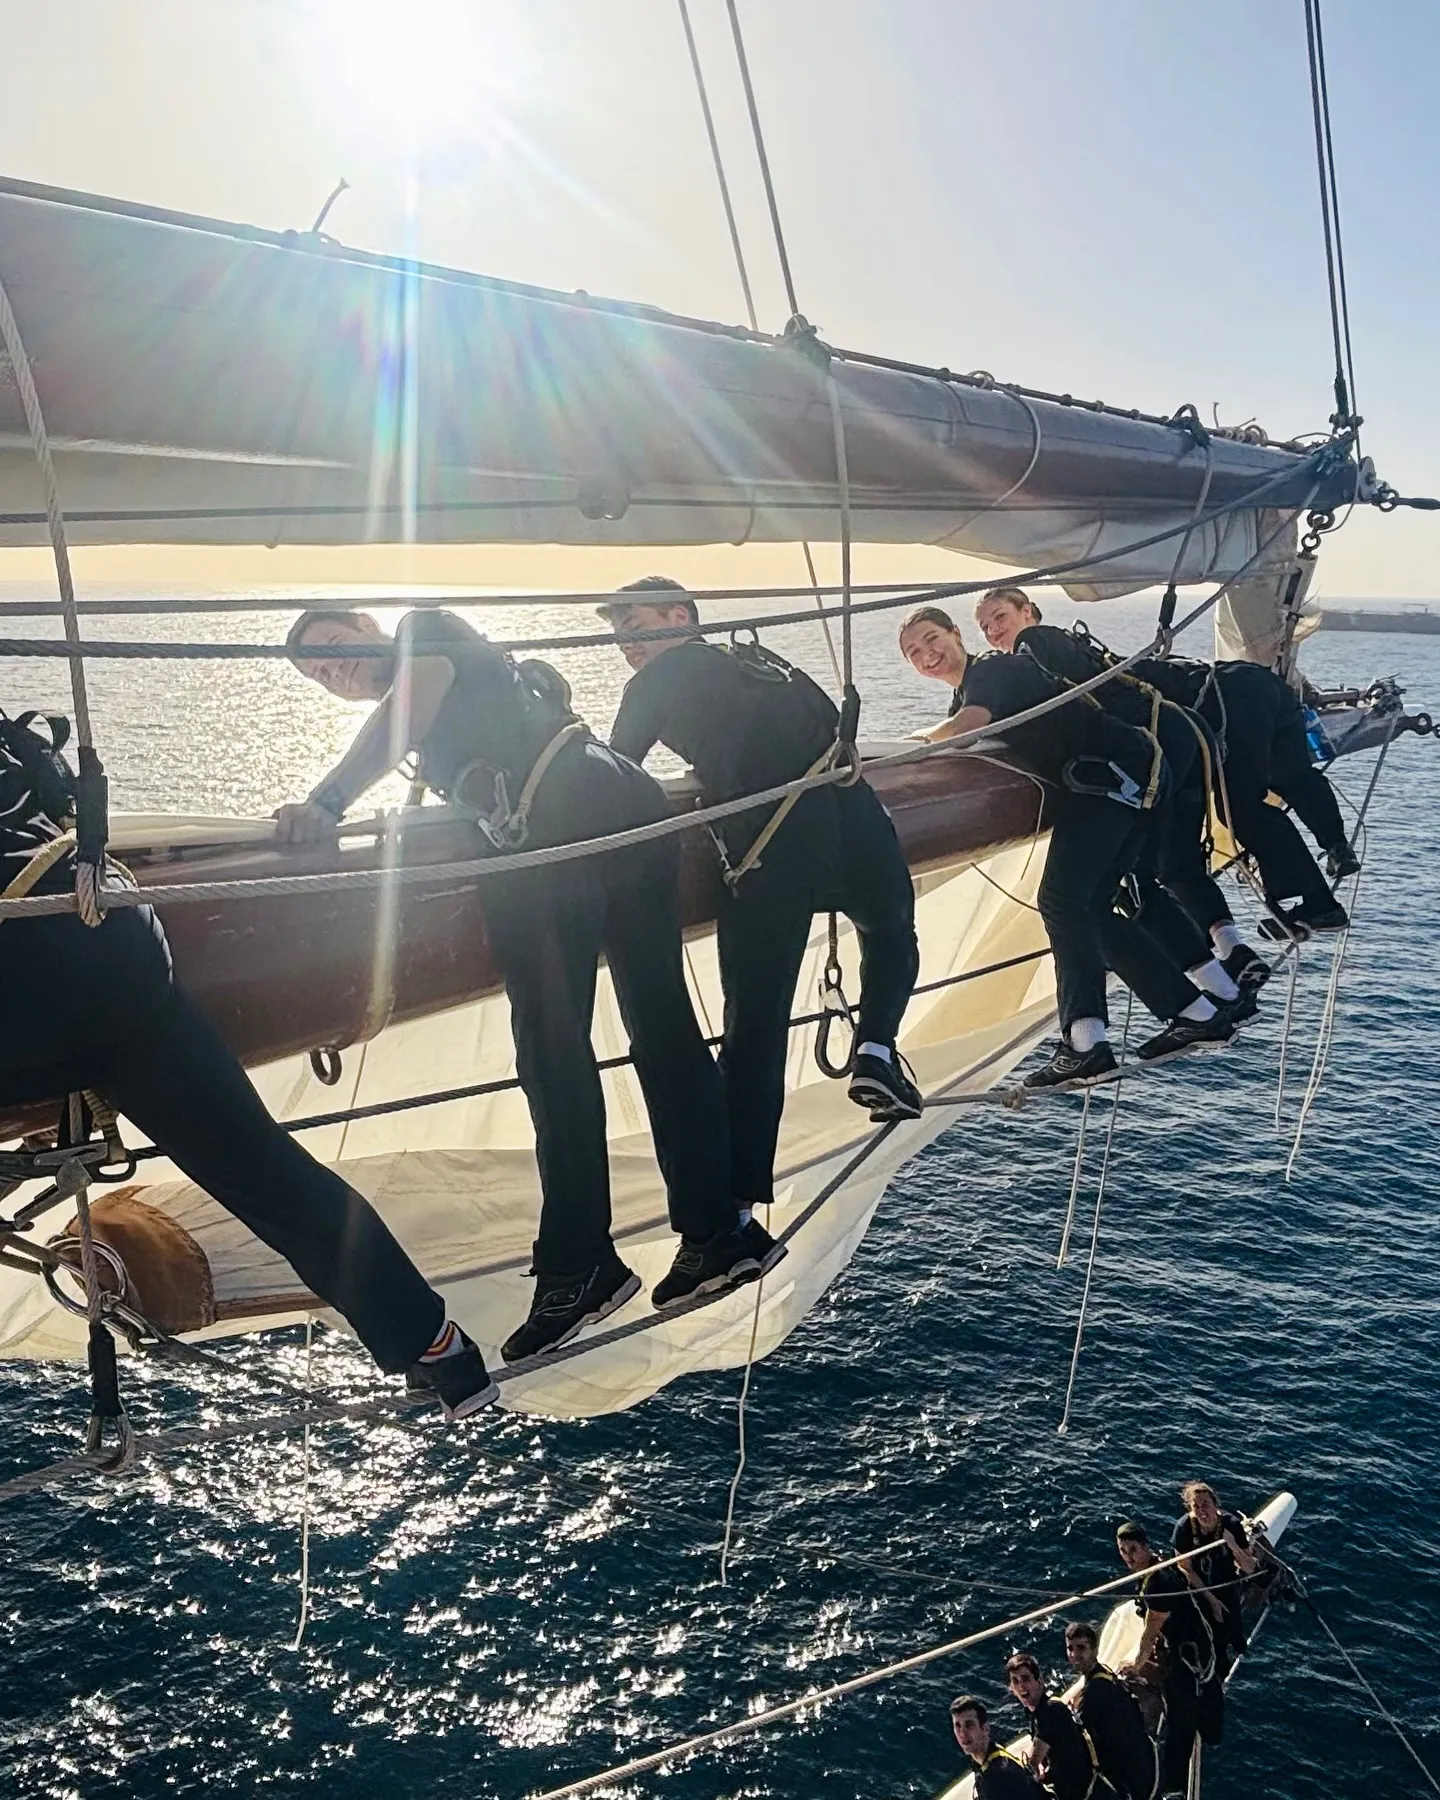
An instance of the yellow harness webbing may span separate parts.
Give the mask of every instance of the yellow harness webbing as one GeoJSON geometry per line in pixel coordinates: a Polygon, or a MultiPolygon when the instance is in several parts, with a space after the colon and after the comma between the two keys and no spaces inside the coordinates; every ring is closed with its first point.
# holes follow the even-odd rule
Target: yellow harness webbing
{"type": "MultiPolygon", "coordinates": [[[[72,827],[37,849],[1,893],[0,897],[6,900],[23,898],[29,895],[41,879],[75,847],[75,833],[72,827]]],[[[6,921],[0,915],[0,925],[6,921]]]]}

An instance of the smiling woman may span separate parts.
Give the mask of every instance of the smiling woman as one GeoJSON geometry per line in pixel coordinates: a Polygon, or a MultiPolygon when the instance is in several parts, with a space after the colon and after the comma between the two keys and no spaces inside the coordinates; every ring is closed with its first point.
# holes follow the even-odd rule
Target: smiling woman
{"type": "Polygon", "coordinates": [[[337,104],[371,121],[403,151],[437,147],[461,137],[489,136],[497,130],[497,108],[521,84],[523,60],[513,11],[471,4],[471,0],[413,0],[401,7],[388,0],[312,0],[308,49],[335,78],[331,91],[337,104]]]}

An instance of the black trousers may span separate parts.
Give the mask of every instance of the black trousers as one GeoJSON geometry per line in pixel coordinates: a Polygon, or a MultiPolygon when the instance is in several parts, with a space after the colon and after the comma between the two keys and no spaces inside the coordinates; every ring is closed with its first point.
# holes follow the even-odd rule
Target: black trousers
{"type": "Polygon", "coordinates": [[[1224,1702],[1224,1692],[1218,1675],[1203,1683],[1198,1682],[1193,1672],[1177,1659],[1164,1678],[1165,1718],[1161,1755],[1162,1771],[1160,1784],[1162,1793],[1187,1791],[1189,1765],[1197,1735],[1208,1745],[1218,1744],[1222,1737],[1224,1702]]]}
{"type": "MultiPolygon", "coordinates": [[[[1213,926],[1232,921],[1233,916],[1220,887],[1210,872],[1206,851],[1208,792],[1205,754],[1199,733],[1209,734],[1204,723],[1169,703],[1161,707],[1158,733],[1173,782],[1169,803],[1157,808],[1152,839],[1140,864],[1142,873],[1149,873],[1192,921],[1202,936],[1204,957],[1211,955],[1208,933],[1213,926]]],[[[1212,742],[1208,746],[1212,766],[1218,754],[1212,742]]],[[[1195,960],[1182,960],[1183,967],[1195,967],[1195,960]]]]}
{"type": "Polygon", "coordinates": [[[805,793],[756,866],[722,897],[717,918],[717,942],[725,1009],[722,1065],[728,1110],[735,1196],[746,1205],[772,1200],[775,1156],[784,1100],[789,1024],[799,971],[817,910],[842,912],[855,926],[861,950],[861,982],[857,1013],[858,1040],[894,1045],[918,975],[919,955],[915,930],[913,884],[890,817],[864,780],[852,786],[805,793]]]}
{"type": "MultiPolygon", "coordinates": [[[[707,1238],[735,1222],[724,1092],[720,1073],[695,1017],[684,975],[676,839],[667,839],[626,850],[490,879],[484,896],[491,941],[509,996],[519,1076],[534,1124],[543,1202],[533,1261],[538,1274],[561,1274],[590,1268],[605,1255],[610,1241],[611,1197],[603,1090],[591,1038],[599,956],[607,959],[649,1116],[673,1228],[693,1240],[707,1238]]],[[[584,836],[620,829],[623,823],[595,818],[584,836]]]]}
{"type": "Polygon", "coordinates": [[[0,929],[0,1104],[18,1104],[88,1087],[101,1094],[154,1142],[200,1187],[287,1261],[309,1289],[345,1317],[382,1369],[399,1372],[420,1358],[443,1324],[444,1307],[369,1203],[313,1158],[269,1116],[248,1078],[217,1033],[173,979],[164,938],[151,912],[130,910],[113,914],[97,929],[86,928],[74,915],[7,921],[0,929]]]}
{"type": "Polygon", "coordinates": [[[1325,849],[1336,847],[1346,838],[1337,803],[1325,777],[1312,767],[1299,702],[1283,681],[1261,666],[1227,665],[1218,678],[1225,705],[1225,787],[1230,806],[1230,824],[1237,839],[1254,857],[1270,904],[1298,898],[1305,907],[1327,907],[1333,902],[1330,887],[1292,819],[1265,799],[1272,790],[1297,807],[1325,849]]]}
{"type": "Polygon", "coordinates": [[[1153,933],[1138,919],[1124,918],[1112,909],[1118,887],[1140,859],[1150,828],[1143,813],[1103,798],[1064,793],[1055,794],[1050,807],[1051,841],[1037,901],[1054,957],[1060,1025],[1064,1032],[1079,1018],[1107,1019],[1106,972],[1112,969],[1158,1019],[1170,1020],[1197,998],[1196,990],[1153,933]]]}

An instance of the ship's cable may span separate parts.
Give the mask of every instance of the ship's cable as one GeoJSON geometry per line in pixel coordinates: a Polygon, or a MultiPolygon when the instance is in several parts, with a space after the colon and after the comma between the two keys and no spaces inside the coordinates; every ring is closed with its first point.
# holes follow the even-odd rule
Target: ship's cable
{"type": "MultiPolygon", "coordinates": [[[[308,875],[264,877],[252,880],[178,884],[144,890],[117,890],[104,895],[106,908],[208,902],[240,891],[255,899],[361,889],[392,881],[399,885],[489,877],[593,856],[667,837],[738,814],[766,807],[809,789],[852,782],[855,772],[849,765],[822,770],[760,792],[603,837],[469,861],[308,875]]],[[[1135,663],[1153,654],[1162,640],[1159,636],[1130,656],[1029,709],[937,743],[928,742],[871,760],[873,770],[901,766],[969,749],[1071,703],[1127,672],[1135,663]]],[[[1291,527],[1303,506],[1284,520],[1248,560],[1174,626],[1177,634],[1206,613],[1267,554],[1271,546],[1291,527]]],[[[65,895],[0,901],[0,917],[45,915],[73,910],[73,902],[65,895]]],[[[0,642],[0,656],[8,647],[0,642]]]]}
{"type": "Polygon", "coordinates": [[[1133,1011],[1134,994],[1128,991],[1118,1071],[1113,1090],[1100,1172],[1095,1199],[1090,1243],[1062,1414],[1057,1430],[1058,1435],[1067,1436],[1097,1259],[1102,1211],[1123,1084],[1127,1066],[1129,1036],[1133,1011]]]}
{"type": "Polygon", "coordinates": [[[1340,221],[1320,0],[1305,0],[1305,22],[1312,112],[1335,367],[1334,374],[1335,411],[1331,423],[1336,432],[1360,426],[1355,411],[1354,374],[1346,276],[1340,221]]]}
{"type": "MultiPolygon", "coordinates": [[[[295,1634],[290,1646],[291,1652],[299,1652],[310,1615],[310,1548],[312,1461],[312,1420],[307,1417],[303,1428],[301,1490],[301,1521],[299,1575],[299,1610],[295,1634]]],[[[306,1319],[305,1354],[303,1385],[307,1408],[311,1397],[313,1354],[314,1317],[311,1313],[306,1319]]]]}
{"type": "Polygon", "coordinates": [[[31,364],[4,281],[0,278],[0,336],[19,395],[44,490],[46,519],[56,571],[75,719],[78,771],[76,803],[75,891],[79,915],[88,926],[99,926],[102,916],[100,892],[103,879],[108,828],[105,772],[94,746],[84,661],[64,516],[48,434],[31,364]]]}
{"type": "Polygon", "coordinates": [[[720,1555],[719,1576],[721,1587],[727,1587],[735,1511],[739,1488],[747,1465],[747,1444],[746,1433],[748,1397],[752,1381],[765,1276],[762,1272],[755,1284],[755,1297],[748,1345],[737,1407],[737,1461],[728,1489],[720,1555]]]}

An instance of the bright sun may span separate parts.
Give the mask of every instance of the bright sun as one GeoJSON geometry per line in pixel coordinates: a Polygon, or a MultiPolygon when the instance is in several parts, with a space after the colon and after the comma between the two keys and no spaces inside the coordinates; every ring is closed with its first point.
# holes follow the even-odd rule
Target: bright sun
{"type": "Polygon", "coordinates": [[[466,136],[489,135],[495,108],[516,90],[521,60],[509,9],[478,0],[312,0],[315,46],[338,104],[400,147],[415,151],[466,136]]]}

